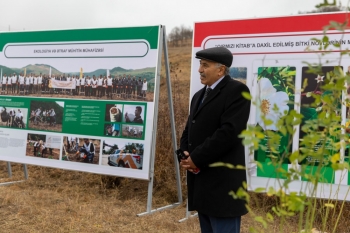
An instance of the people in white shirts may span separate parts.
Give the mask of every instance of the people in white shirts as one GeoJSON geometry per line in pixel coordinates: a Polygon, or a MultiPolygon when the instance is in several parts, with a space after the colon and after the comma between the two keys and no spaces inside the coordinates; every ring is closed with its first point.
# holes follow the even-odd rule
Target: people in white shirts
{"type": "Polygon", "coordinates": [[[13,108],[12,111],[11,109],[9,113],[10,119],[10,127],[13,127],[14,125],[14,121],[16,114],[15,110],[13,108]]]}
{"type": "Polygon", "coordinates": [[[110,75],[109,75],[106,80],[107,82],[107,98],[111,98],[112,100],[112,92],[111,94],[112,88],[112,84],[113,80],[110,75]]]}
{"type": "Polygon", "coordinates": [[[32,72],[29,77],[29,93],[32,94],[33,92],[33,88],[34,90],[33,86],[34,88],[34,75],[32,72]]]}
{"type": "Polygon", "coordinates": [[[85,90],[85,77],[83,73],[81,80],[80,81],[80,92],[84,92],[85,90]]]}
{"type": "Polygon", "coordinates": [[[19,108],[15,117],[15,122],[17,127],[22,128],[26,127],[24,125],[23,118],[23,114],[19,108]]]}
{"type": "Polygon", "coordinates": [[[74,94],[79,95],[80,85],[80,79],[76,74],[76,80],[75,78],[76,82],[76,93],[74,94]]]}
{"type": "Polygon", "coordinates": [[[35,112],[34,124],[39,124],[40,119],[41,121],[40,117],[42,110],[42,109],[40,106],[35,112]]]}
{"type": "Polygon", "coordinates": [[[33,80],[33,93],[37,93],[38,89],[38,75],[34,75],[33,80]]]}
{"type": "Polygon", "coordinates": [[[101,98],[102,96],[103,82],[103,78],[101,74],[100,76],[97,81],[98,81],[97,84],[97,96],[101,98]]]}
{"type": "Polygon", "coordinates": [[[19,84],[19,93],[23,92],[21,93],[24,94],[24,92],[25,78],[22,72],[19,76],[18,80],[19,84]]]}
{"type": "Polygon", "coordinates": [[[102,93],[101,97],[104,97],[106,92],[107,86],[107,80],[106,76],[104,76],[103,80],[102,84],[103,82],[102,87],[102,93]]]}
{"type": "Polygon", "coordinates": [[[8,80],[6,73],[5,73],[2,78],[2,91],[0,92],[5,93],[6,92],[7,82],[7,78],[8,80]]]}
{"type": "Polygon", "coordinates": [[[40,95],[43,91],[43,80],[42,73],[40,73],[40,75],[38,77],[38,91],[40,95]]]}
{"type": "Polygon", "coordinates": [[[52,126],[56,124],[56,114],[53,108],[51,108],[50,112],[49,110],[50,122],[50,126],[52,126]]]}
{"type": "Polygon", "coordinates": [[[142,96],[145,100],[146,99],[147,85],[147,81],[144,77],[144,79],[142,87],[142,96]]]}
{"type": "Polygon", "coordinates": [[[93,80],[91,82],[92,87],[91,90],[92,91],[91,95],[94,97],[96,97],[96,93],[98,81],[96,79],[95,75],[93,75],[93,80]]]}
{"type": "Polygon", "coordinates": [[[25,81],[25,93],[26,95],[29,94],[29,90],[30,84],[29,76],[27,75],[26,74],[25,81]]]}
{"type": "Polygon", "coordinates": [[[16,92],[17,80],[17,76],[16,73],[14,73],[11,78],[12,79],[11,84],[12,82],[12,92],[10,93],[15,94],[16,92]]]}
{"type": "Polygon", "coordinates": [[[92,81],[90,77],[88,75],[85,81],[85,96],[91,96],[91,86],[92,82],[90,81],[92,81]]]}
{"type": "Polygon", "coordinates": [[[12,87],[11,83],[12,85],[12,77],[9,76],[7,79],[7,87],[6,90],[8,95],[10,91],[12,87]]]}

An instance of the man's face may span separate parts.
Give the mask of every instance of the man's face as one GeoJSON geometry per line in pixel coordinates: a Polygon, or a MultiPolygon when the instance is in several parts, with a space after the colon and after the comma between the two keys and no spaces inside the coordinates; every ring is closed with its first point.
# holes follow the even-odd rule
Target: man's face
{"type": "Polygon", "coordinates": [[[90,142],[88,141],[90,140],[86,139],[84,140],[85,144],[88,144],[90,142]]]}
{"type": "Polygon", "coordinates": [[[112,127],[108,127],[107,129],[108,133],[112,133],[112,127]]]}
{"type": "Polygon", "coordinates": [[[140,113],[136,107],[135,112],[135,116],[140,116],[140,113]]]}
{"type": "Polygon", "coordinates": [[[223,76],[224,72],[224,66],[220,66],[218,67],[216,62],[205,60],[201,59],[203,60],[200,60],[200,65],[198,71],[200,74],[201,83],[205,85],[211,86],[213,84],[219,79],[223,76]]]}

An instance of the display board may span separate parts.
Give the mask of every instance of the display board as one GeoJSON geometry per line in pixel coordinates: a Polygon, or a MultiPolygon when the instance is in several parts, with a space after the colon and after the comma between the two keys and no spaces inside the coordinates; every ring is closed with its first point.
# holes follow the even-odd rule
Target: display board
{"type": "Polygon", "coordinates": [[[161,26],[91,29],[60,30],[54,31],[0,32],[0,81],[1,85],[0,106],[0,160],[88,172],[144,179],[150,179],[149,171],[154,141],[153,132],[155,128],[159,81],[160,49],[162,30],[161,26]]]}
{"type": "MultiPolygon", "coordinates": [[[[311,38],[323,39],[323,27],[329,25],[331,21],[345,22],[348,14],[342,13],[331,14],[318,14],[268,18],[262,18],[194,23],[194,37],[192,53],[191,88],[190,96],[203,87],[200,81],[198,72],[199,60],[195,58],[195,53],[202,49],[214,47],[226,47],[233,53],[233,61],[230,71],[231,77],[245,83],[249,88],[253,98],[264,95],[264,100],[269,101],[265,108],[258,109],[252,105],[248,124],[264,126],[260,116],[263,110],[273,115],[275,111],[267,111],[269,106],[277,105],[281,112],[294,109],[312,118],[315,109],[310,108],[306,109],[300,108],[300,103],[307,103],[305,96],[307,92],[321,92],[320,86],[323,81],[323,76],[308,73],[306,61],[310,63],[323,63],[322,73],[326,73],[334,69],[339,63],[346,72],[350,66],[350,59],[344,56],[340,62],[340,52],[338,48],[329,53],[322,56],[319,50],[319,43],[311,38]],[[290,80],[295,86],[295,90],[286,88],[286,77],[272,74],[287,73],[290,80]],[[302,91],[302,84],[308,79],[308,87],[302,91]]],[[[275,168],[270,162],[270,158],[266,156],[267,150],[258,150],[251,154],[246,147],[246,162],[249,190],[253,190],[257,188],[278,187],[277,179],[284,179],[281,175],[275,172],[275,168]],[[256,166],[255,161],[259,161],[261,167],[256,166]]],[[[321,182],[323,187],[318,190],[317,196],[323,198],[343,199],[350,200],[347,194],[350,182],[348,171],[334,171],[330,166],[323,168],[321,182]]],[[[350,48],[350,39],[348,30],[343,34],[338,31],[332,30],[327,32],[330,44],[340,43],[343,50],[350,48]]],[[[300,128],[296,126],[296,132],[291,146],[287,148],[287,139],[282,136],[280,144],[280,154],[284,150],[296,151],[299,147],[299,139],[302,135],[300,128]]],[[[293,181],[289,186],[289,190],[296,192],[302,191],[308,193],[304,179],[293,181]]],[[[273,119],[273,124],[265,127],[264,130],[276,130],[276,123],[279,118],[277,115],[268,116],[269,119],[273,119]]],[[[282,165],[285,170],[291,168],[292,164],[286,159],[282,165]]],[[[305,172],[314,173],[314,166],[305,166],[305,172]]],[[[346,118],[344,105],[341,114],[343,123],[346,118]]],[[[344,157],[343,150],[341,161],[348,162],[344,157]]],[[[302,169],[300,164],[293,168],[302,169]]]]}

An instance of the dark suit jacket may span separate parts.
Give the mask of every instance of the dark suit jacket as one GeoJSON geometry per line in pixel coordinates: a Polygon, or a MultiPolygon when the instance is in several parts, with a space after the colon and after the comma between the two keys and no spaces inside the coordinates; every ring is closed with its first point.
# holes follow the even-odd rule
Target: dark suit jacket
{"type": "Polygon", "coordinates": [[[242,83],[232,80],[230,76],[225,76],[211,92],[203,103],[201,103],[206,87],[197,92],[192,99],[187,124],[181,138],[180,148],[185,151],[188,151],[193,162],[200,170],[199,174],[187,173],[188,198],[189,210],[196,210],[200,213],[215,217],[232,217],[244,215],[247,211],[244,201],[234,199],[229,194],[230,191],[237,191],[239,187],[242,187],[242,182],[246,181],[246,170],[231,169],[224,167],[209,167],[211,163],[220,162],[245,166],[245,154],[242,139],[237,136],[246,128],[250,110],[250,101],[245,99],[242,95],[242,92],[249,92],[248,87],[242,83]]]}

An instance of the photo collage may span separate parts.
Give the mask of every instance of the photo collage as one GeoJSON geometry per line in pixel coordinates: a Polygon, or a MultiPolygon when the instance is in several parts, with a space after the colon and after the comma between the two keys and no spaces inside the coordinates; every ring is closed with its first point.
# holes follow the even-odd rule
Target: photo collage
{"type": "Polygon", "coordinates": [[[144,128],[145,124],[144,120],[146,113],[146,105],[141,103],[133,104],[123,104],[118,103],[114,104],[106,104],[105,113],[104,136],[111,137],[131,138],[136,139],[144,139],[144,128]]]}
{"type": "MultiPolygon", "coordinates": [[[[254,152],[254,160],[262,164],[261,168],[257,168],[257,175],[261,177],[266,177],[277,178],[275,168],[272,164],[271,161],[277,158],[283,158],[282,168],[287,170],[291,161],[283,155],[286,153],[291,153],[293,146],[293,136],[287,131],[285,132],[279,131],[279,121],[297,106],[300,106],[300,112],[303,116],[299,129],[299,149],[304,146],[304,137],[308,137],[304,125],[316,120],[323,113],[322,110],[325,106],[325,100],[329,98],[334,99],[332,106],[339,106],[334,112],[335,116],[341,118],[341,97],[333,97],[331,92],[324,89],[325,86],[330,84],[331,80],[329,73],[335,73],[336,66],[331,66],[313,67],[312,72],[309,67],[305,66],[298,69],[292,66],[282,66],[280,67],[258,67],[257,88],[258,107],[256,109],[256,125],[262,129],[265,137],[260,143],[259,149],[254,152]],[[296,103],[294,91],[297,85],[297,80],[301,83],[300,102],[296,103]],[[277,133],[279,140],[273,139],[272,133],[277,133]],[[316,98],[320,100],[318,105],[314,103],[316,98]],[[262,116],[269,120],[268,125],[262,116]]],[[[299,165],[306,165],[306,169],[310,170],[310,166],[315,166],[320,161],[311,156],[307,156],[298,160],[299,165]]],[[[330,140],[325,149],[331,153],[339,153],[339,149],[332,148],[332,142],[336,142],[340,140],[329,135],[327,140],[330,140]]],[[[314,151],[318,150],[321,143],[314,145],[314,151]]],[[[318,130],[322,133],[324,128],[319,126],[318,130]]],[[[329,177],[333,176],[333,171],[330,171],[329,177]]],[[[330,177],[327,182],[332,182],[330,177]]],[[[347,155],[347,148],[344,154],[347,155]]]]}
{"type": "Polygon", "coordinates": [[[77,135],[67,135],[62,137],[60,136],[48,134],[36,134],[30,133],[27,135],[26,148],[26,156],[49,159],[98,165],[135,169],[143,170],[144,143],[127,142],[116,139],[107,139],[103,140],[94,138],[81,137],[77,135]]]}
{"type": "Polygon", "coordinates": [[[19,130],[23,129],[26,136],[25,155],[29,157],[84,163],[98,165],[136,169],[142,169],[143,165],[145,121],[147,114],[147,104],[143,102],[90,101],[85,103],[84,100],[79,101],[36,98],[29,98],[13,97],[8,99],[12,104],[22,107],[8,107],[8,103],[0,107],[1,113],[1,127],[9,128],[19,130]],[[97,127],[89,126],[89,120],[96,118],[97,127]],[[66,126],[71,122],[73,122],[74,127],[66,126]],[[73,134],[68,130],[74,130],[74,132],[80,134],[73,134]],[[135,141],[140,141],[140,143],[135,143],[135,141]]]}

